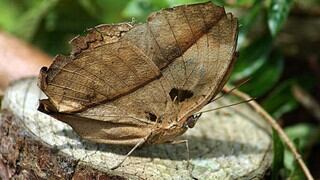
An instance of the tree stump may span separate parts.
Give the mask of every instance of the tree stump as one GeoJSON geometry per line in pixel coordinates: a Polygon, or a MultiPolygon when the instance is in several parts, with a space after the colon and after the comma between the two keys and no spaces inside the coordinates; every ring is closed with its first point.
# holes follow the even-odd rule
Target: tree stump
{"type": "MultiPolygon", "coordinates": [[[[262,117],[251,108],[250,104],[243,104],[202,114],[198,122],[194,128],[188,130],[184,135],[178,138],[188,140],[190,160],[188,166],[188,152],[185,144],[167,144],[146,146],[137,150],[126,160],[122,166],[115,170],[109,170],[121,160],[132,147],[101,144],[97,144],[82,140],[69,126],[37,111],[38,100],[46,97],[37,87],[35,78],[27,78],[13,83],[7,90],[3,99],[0,120],[0,173],[3,179],[10,178],[24,179],[29,178],[58,179],[175,179],[242,179],[262,178],[271,165],[272,157],[272,136],[271,129],[262,117]]],[[[233,95],[227,95],[222,98],[206,106],[205,110],[232,104],[241,100],[233,95]]]]}

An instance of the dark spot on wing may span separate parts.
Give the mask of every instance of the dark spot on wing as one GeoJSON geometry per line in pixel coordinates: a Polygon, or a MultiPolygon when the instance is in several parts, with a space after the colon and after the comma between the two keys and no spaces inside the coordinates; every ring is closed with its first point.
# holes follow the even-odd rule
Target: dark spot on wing
{"type": "Polygon", "coordinates": [[[189,90],[185,90],[176,88],[172,88],[170,92],[169,93],[170,96],[172,101],[178,102],[182,102],[189,98],[191,98],[193,96],[193,92],[189,90]]]}
{"type": "Polygon", "coordinates": [[[153,122],[156,122],[157,121],[157,117],[154,113],[148,112],[146,112],[147,116],[147,120],[148,119],[153,122]]]}

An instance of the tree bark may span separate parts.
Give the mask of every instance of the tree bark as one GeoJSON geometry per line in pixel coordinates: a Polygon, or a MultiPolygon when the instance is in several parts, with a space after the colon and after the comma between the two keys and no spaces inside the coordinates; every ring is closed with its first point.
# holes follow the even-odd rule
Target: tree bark
{"type": "MultiPolygon", "coordinates": [[[[185,144],[169,144],[146,146],[135,151],[124,163],[121,167],[115,170],[109,169],[122,160],[131,147],[100,144],[96,144],[82,140],[69,126],[37,111],[38,98],[45,98],[36,85],[35,77],[14,82],[7,90],[3,99],[0,120],[0,173],[3,179],[11,178],[18,179],[34,178],[47,179],[156,179],[243,179],[262,178],[271,164],[272,156],[272,134],[269,126],[260,115],[253,110],[248,103],[203,114],[194,128],[188,130],[186,134],[178,139],[188,139],[190,159],[188,167],[188,154],[185,144]]],[[[206,109],[228,105],[241,100],[233,95],[227,95],[211,104],[204,108],[206,109]]]]}

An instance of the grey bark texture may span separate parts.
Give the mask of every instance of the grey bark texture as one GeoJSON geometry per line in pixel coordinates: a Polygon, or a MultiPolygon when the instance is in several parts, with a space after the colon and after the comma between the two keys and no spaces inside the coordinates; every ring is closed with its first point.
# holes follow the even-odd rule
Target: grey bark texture
{"type": "MultiPolygon", "coordinates": [[[[264,119],[253,110],[248,103],[202,114],[195,127],[188,130],[186,134],[177,139],[188,140],[190,157],[189,166],[187,160],[188,152],[185,144],[167,144],[147,146],[138,149],[127,159],[121,167],[115,170],[109,170],[115,165],[130,151],[131,147],[102,144],[97,144],[82,140],[69,126],[37,111],[38,100],[45,97],[37,87],[35,78],[28,78],[13,83],[7,90],[3,99],[0,120],[0,177],[4,178],[25,179],[143,179],[261,179],[270,167],[272,158],[272,136],[271,129],[264,119]]],[[[219,100],[212,103],[204,108],[208,109],[228,105],[242,100],[232,95],[227,95],[219,100]]]]}

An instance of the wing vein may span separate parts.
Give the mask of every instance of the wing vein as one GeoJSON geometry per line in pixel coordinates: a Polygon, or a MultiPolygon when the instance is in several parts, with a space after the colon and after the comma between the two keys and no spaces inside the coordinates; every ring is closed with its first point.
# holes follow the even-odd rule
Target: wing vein
{"type": "MultiPolygon", "coordinates": [[[[184,58],[184,54],[183,54],[179,43],[172,27],[172,26],[169,21],[167,17],[166,13],[164,13],[164,16],[169,27],[173,36],[177,47],[178,47],[179,53],[181,56],[184,68],[184,73],[186,77],[186,66],[184,58]]],[[[177,84],[176,80],[175,83],[177,84]]]]}

